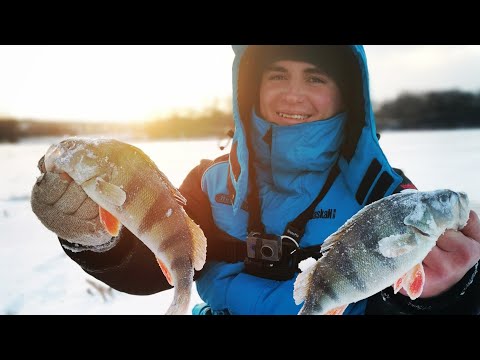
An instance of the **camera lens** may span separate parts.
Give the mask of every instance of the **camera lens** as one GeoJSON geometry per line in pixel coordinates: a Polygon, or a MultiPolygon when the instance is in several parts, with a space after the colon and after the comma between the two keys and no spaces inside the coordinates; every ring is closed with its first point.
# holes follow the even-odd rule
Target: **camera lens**
{"type": "Polygon", "coordinates": [[[261,249],[261,253],[263,257],[268,258],[272,257],[273,255],[273,249],[271,247],[267,246],[263,246],[261,249]]]}

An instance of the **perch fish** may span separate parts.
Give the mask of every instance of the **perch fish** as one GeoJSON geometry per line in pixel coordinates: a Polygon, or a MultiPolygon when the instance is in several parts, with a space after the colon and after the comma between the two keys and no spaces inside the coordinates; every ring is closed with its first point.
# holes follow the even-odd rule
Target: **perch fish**
{"type": "Polygon", "coordinates": [[[349,304],[366,298],[390,286],[394,287],[395,294],[403,287],[410,298],[415,299],[421,295],[425,281],[425,276],[422,261],[435,245],[438,238],[448,229],[461,230],[467,223],[469,216],[469,200],[465,193],[443,189],[425,192],[414,190],[406,190],[379,200],[363,208],[335,232],[326,239],[322,246],[323,256],[312,265],[299,274],[294,284],[294,298],[297,305],[304,303],[298,315],[341,314],[349,304]]]}
{"type": "Polygon", "coordinates": [[[147,155],[135,146],[113,139],[70,138],[50,147],[45,155],[44,164],[48,172],[65,173],[81,186],[88,196],[99,205],[100,218],[107,231],[113,236],[117,236],[123,225],[142,241],[154,254],[161,269],[170,285],[174,286],[174,298],[165,314],[184,314],[188,309],[190,300],[194,271],[202,268],[206,259],[206,239],[201,229],[186,213],[182,206],[186,204],[185,199],[147,155]]]}

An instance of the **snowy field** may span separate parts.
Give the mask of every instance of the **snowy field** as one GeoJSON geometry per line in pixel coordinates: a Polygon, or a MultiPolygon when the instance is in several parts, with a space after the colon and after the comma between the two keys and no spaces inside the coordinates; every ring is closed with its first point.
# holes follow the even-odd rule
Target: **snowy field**
{"type": "MultiPolygon", "coordinates": [[[[29,201],[30,193],[38,173],[37,162],[51,143],[59,139],[52,138],[25,141],[15,145],[0,144],[0,166],[2,170],[0,180],[0,302],[0,314],[164,314],[173,298],[173,290],[150,296],[133,296],[110,289],[85,273],[64,254],[55,235],[44,227],[31,210],[29,201]]],[[[401,168],[420,190],[429,190],[444,188],[467,192],[475,209],[480,209],[480,166],[480,129],[467,130],[383,132],[380,143],[393,166],[401,168]]],[[[175,185],[179,186],[187,173],[203,158],[214,158],[226,152],[219,150],[216,139],[195,141],[159,142],[132,142],[150,156],[175,185]]],[[[201,301],[194,289],[190,307],[201,301]]]]}

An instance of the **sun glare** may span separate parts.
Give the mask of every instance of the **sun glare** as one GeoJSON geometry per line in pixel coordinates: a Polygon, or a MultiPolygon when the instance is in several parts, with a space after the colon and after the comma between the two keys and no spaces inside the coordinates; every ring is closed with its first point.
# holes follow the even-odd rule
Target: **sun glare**
{"type": "MultiPolygon", "coordinates": [[[[170,116],[173,112],[185,114],[194,111],[199,111],[216,104],[229,110],[232,92],[231,73],[234,54],[229,45],[38,45],[0,45],[0,116],[32,120],[111,122],[146,121],[170,116]]],[[[366,45],[371,84],[372,99],[377,102],[390,100],[403,91],[423,91],[456,88],[477,91],[479,87],[477,78],[480,50],[480,46],[450,45],[443,46],[435,45],[366,45]]]]}
{"type": "Polygon", "coordinates": [[[231,66],[233,59],[233,51],[229,45],[200,45],[186,46],[166,45],[144,46],[78,46],[0,46],[0,80],[3,84],[0,88],[0,113],[19,118],[50,120],[72,120],[124,122],[149,120],[187,109],[200,110],[211,105],[216,101],[222,102],[231,96],[231,66]]]}

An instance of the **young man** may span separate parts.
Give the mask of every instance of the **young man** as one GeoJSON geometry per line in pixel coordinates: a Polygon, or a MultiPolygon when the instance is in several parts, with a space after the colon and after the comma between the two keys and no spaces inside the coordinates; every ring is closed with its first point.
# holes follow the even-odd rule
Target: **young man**
{"type": "MultiPolygon", "coordinates": [[[[358,211],[371,202],[413,186],[400,170],[392,168],[379,146],[370,99],[365,55],[362,46],[313,46],[236,46],[233,70],[233,108],[235,120],[235,133],[230,154],[212,161],[205,160],[188,175],[180,188],[187,201],[185,209],[189,215],[203,230],[208,240],[207,263],[196,277],[197,291],[205,303],[201,312],[216,314],[297,314],[301,306],[294,303],[293,286],[297,275],[296,262],[281,254],[274,239],[286,234],[298,241],[304,257],[318,255],[319,245],[358,211]],[[257,244],[270,244],[269,253],[248,254],[246,241],[253,250],[257,244]]],[[[404,293],[394,294],[391,288],[347,307],[343,314],[480,313],[480,282],[477,270],[480,257],[480,224],[476,214],[472,211],[467,225],[462,231],[447,231],[424,261],[425,285],[421,298],[411,301],[404,293]]],[[[96,242],[76,246],[61,239],[65,252],[87,272],[117,289],[134,294],[150,294],[169,288],[151,252],[124,228],[117,238],[100,237],[96,242]]],[[[54,203],[42,213],[51,215],[61,213],[54,203]]],[[[43,191],[43,198],[31,198],[38,203],[47,204],[48,191],[43,191]]],[[[53,183],[62,181],[47,173],[53,183]]],[[[69,228],[67,218],[63,228],[69,228]]],[[[76,186],[69,183],[67,190],[76,186]]]]}

